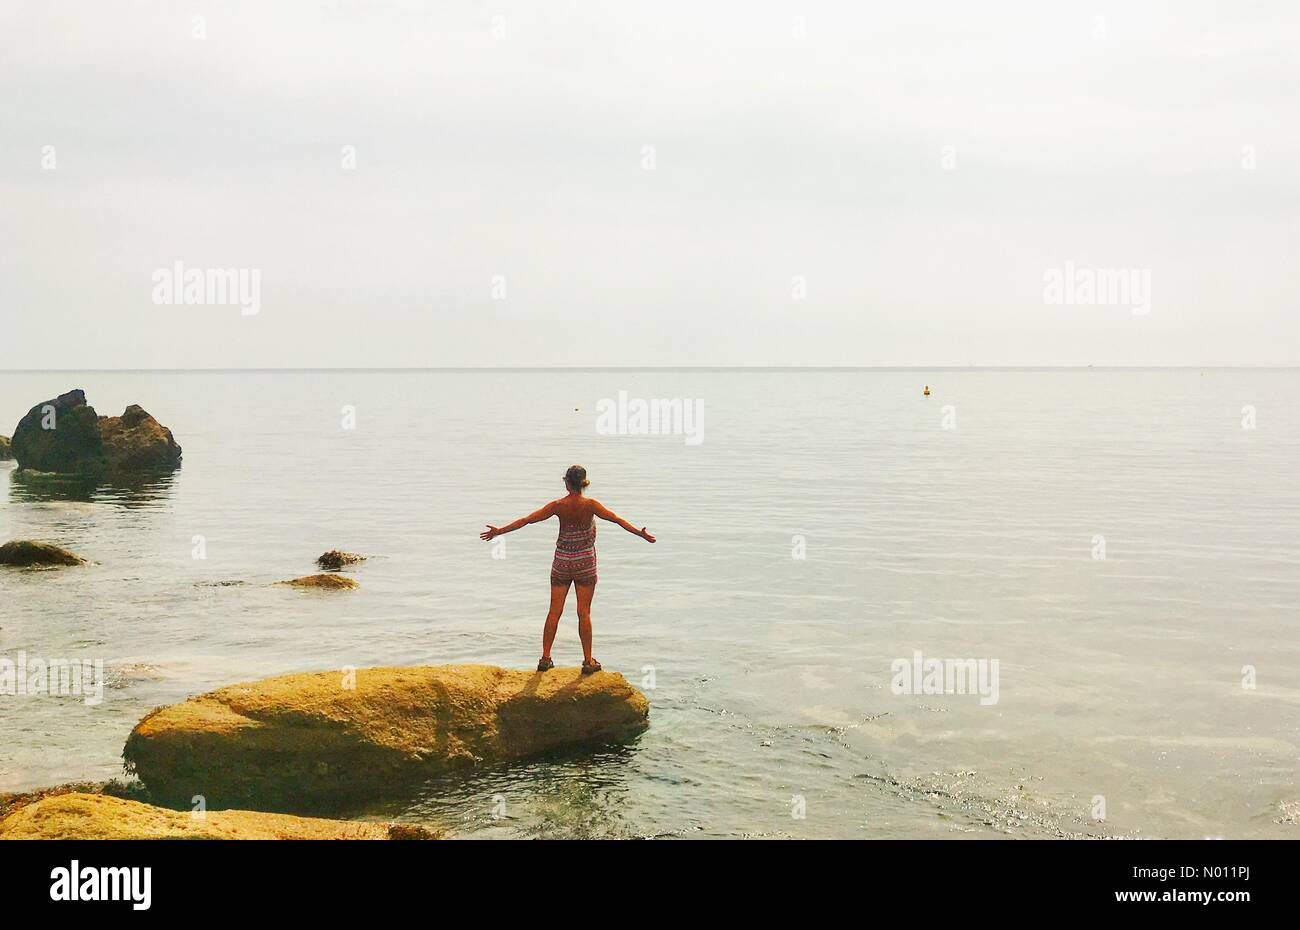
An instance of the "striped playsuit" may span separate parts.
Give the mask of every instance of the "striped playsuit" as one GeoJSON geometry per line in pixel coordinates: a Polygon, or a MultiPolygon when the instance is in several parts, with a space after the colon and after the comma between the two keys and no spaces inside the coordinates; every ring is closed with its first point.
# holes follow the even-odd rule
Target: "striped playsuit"
{"type": "Polygon", "coordinates": [[[580,529],[560,530],[551,572],[551,584],[566,587],[571,582],[581,586],[595,585],[597,581],[597,561],[595,547],[596,528],[594,522],[590,527],[580,529]]]}

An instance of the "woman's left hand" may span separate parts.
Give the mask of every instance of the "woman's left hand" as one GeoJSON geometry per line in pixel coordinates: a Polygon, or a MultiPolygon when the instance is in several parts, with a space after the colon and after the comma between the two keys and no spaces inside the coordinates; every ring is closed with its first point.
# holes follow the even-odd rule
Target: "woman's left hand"
{"type": "Polygon", "coordinates": [[[480,534],[480,538],[485,541],[489,541],[501,533],[500,529],[491,525],[487,525],[487,530],[481,533],[480,534]]]}

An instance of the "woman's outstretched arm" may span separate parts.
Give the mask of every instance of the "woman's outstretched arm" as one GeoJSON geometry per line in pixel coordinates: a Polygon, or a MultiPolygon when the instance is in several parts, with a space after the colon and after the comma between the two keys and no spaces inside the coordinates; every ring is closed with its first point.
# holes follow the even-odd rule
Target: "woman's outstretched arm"
{"type": "Polygon", "coordinates": [[[607,521],[616,523],[629,533],[636,535],[651,543],[656,541],[655,537],[648,533],[645,527],[637,528],[619,516],[599,502],[593,499],[592,504],[595,515],[607,521]]]}
{"type": "Polygon", "coordinates": [[[503,527],[487,525],[487,530],[480,534],[480,538],[486,541],[492,539],[497,536],[512,532],[521,528],[526,525],[543,521],[554,515],[555,502],[553,501],[536,511],[503,527]]]}

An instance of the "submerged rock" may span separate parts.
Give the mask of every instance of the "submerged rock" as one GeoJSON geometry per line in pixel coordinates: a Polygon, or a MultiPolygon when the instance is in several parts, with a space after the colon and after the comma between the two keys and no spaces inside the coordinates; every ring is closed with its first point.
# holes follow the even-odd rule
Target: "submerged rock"
{"type": "Polygon", "coordinates": [[[21,469],[60,474],[87,474],[108,471],[114,473],[169,470],[180,466],[182,451],[171,432],[136,404],[129,406],[121,417],[102,417],[87,403],[84,391],[77,389],[35,406],[20,420],[12,440],[12,451],[21,469]]]}
{"type": "Polygon", "coordinates": [[[563,747],[628,739],[648,726],[649,701],[619,674],[604,671],[585,676],[576,668],[555,668],[545,673],[514,671],[483,665],[446,665],[290,675],[225,688],[155,711],[135,726],[122,752],[128,769],[136,773],[154,798],[183,806],[196,793],[218,806],[247,806],[275,810],[305,810],[316,804],[354,804],[438,773],[506,762],[563,747]]]}
{"type": "Polygon", "coordinates": [[[331,590],[352,589],[361,587],[358,581],[333,574],[318,574],[310,576],[306,576],[277,583],[281,585],[331,590]]]}
{"type": "Polygon", "coordinates": [[[6,436],[0,436],[0,461],[6,461],[12,459],[11,439],[6,436]]]}
{"type": "Polygon", "coordinates": [[[138,839],[344,839],[436,838],[437,833],[409,825],[320,819],[244,810],[207,810],[199,818],[191,810],[177,811],[107,795],[75,792],[50,796],[19,807],[0,821],[0,839],[80,839],[103,840],[138,839]]]}
{"type": "Polygon", "coordinates": [[[345,566],[367,560],[365,556],[339,550],[331,550],[319,556],[316,561],[318,566],[325,571],[333,572],[341,569],[345,566]]]}
{"type": "Polygon", "coordinates": [[[53,545],[32,540],[14,540],[0,546],[0,565],[26,566],[68,566],[85,564],[85,559],[67,550],[53,545]]]}

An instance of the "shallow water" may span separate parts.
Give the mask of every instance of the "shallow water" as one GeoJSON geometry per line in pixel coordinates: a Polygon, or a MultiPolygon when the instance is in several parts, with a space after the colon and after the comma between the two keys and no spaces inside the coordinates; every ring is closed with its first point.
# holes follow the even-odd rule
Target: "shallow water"
{"type": "MultiPolygon", "coordinates": [[[[102,414],[138,402],[173,429],[186,455],[172,478],[127,488],[40,485],[15,480],[12,463],[0,463],[0,538],[35,537],[70,547],[94,561],[87,569],[0,572],[0,657],[103,658],[109,683],[101,706],[72,697],[0,696],[0,791],[120,775],[124,736],[147,710],[220,685],[280,673],[354,666],[472,661],[527,668],[536,658],[555,528],[539,525],[505,537],[505,559],[476,537],[485,522],[505,523],[559,494],[562,469],[575,460],[589,467],[592,494],[660,538],[654,547],[603,524],[598,539],[602,575],[594,605],[597,657],[639,685],[653,682],[651,728],[632,745],[433,782],[413,798],[357,802],[362,812],[441,822],[462,836],[881,837],[1077,836],[1295,836],[1300,729],[1300,542],[1300,372],[1293,370],[714,372],[708,371],[0,374],[0,433],[38,401],[79,386],[102,414]],[[596,403],[623,390],[631,396],[704,400],[703,438],[597,434],[596,403]],[[973,694],[894,695],[890,663],[917,650],[929,657],[999,660],[997,704],[973,694]],[[324,593],[271,587],[272,582],[312,572],[314,556],[335,546],[369,554],[358,591],[324,593]],[[343,429],[343,406],[356,407],[356,429],[343,429]],[[1242,429],[1243,406],[1256,408],[1256,428],[1242,429]],[[1243,666],[1255,667],[1256,687],[1243,688],[1243,666]]],[[[571,603],[555,651],[561,665],[580,659],[571,603]]]]}

